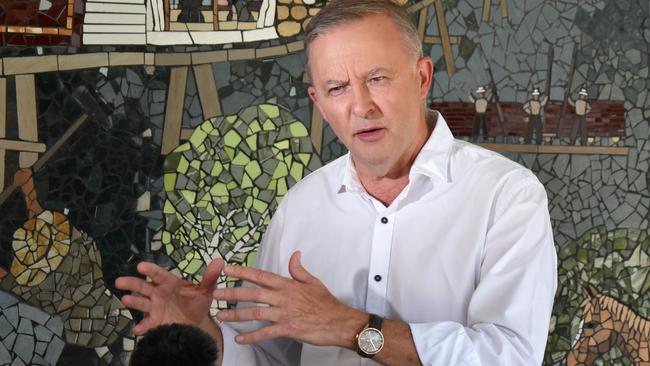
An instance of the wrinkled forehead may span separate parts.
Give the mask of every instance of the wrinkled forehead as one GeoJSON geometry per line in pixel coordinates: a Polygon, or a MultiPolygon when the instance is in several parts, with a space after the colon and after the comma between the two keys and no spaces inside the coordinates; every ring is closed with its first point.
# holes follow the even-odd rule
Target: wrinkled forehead
{"type": "Polygon", "coordinates": [[[407,41],[390,18],[384,15],[379,14],[366,16],[357,20],[342,23],[332,27],[323,32],[319,32],[309,43],[307,50],[308,68],[314,78],[324,72],[352,66],[371,69],[375,68],[386,67],[409,57],[410,53],[407,41]]]}

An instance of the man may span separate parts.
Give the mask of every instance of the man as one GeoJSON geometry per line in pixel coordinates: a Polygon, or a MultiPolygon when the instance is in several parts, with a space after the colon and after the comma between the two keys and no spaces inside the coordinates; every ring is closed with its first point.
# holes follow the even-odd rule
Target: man
{"type": "Polygon", "coordinates": [[[407,13],[387,0],[333,0],[312,20],[304,38],[313,85],[308,93],[350,153],[304,178],[290,190],[277,210],[261,244],[254,268],[227,266],[217,259],[208,266],[201,284],[194,287],[151,263],[140,263],[138,270],[152,279],[151,284],[135,278],[118,278],[117,287],[143,294],[123,297],[124,304],[145,313],[145,319],[133,328],[138,335],[156,324],[173,321],[201,325],[219,340],[223,365],[351,365],[368,364],[405,365],[534,365],[542,362],[556,282],[556,260],[544,188],[531,172],[505,158],[474,145],[455,140],[441,114],[425,111],[425,100],[432,81],[433,67],[431,59],[423,56],[419,36],[407,13]],[[218,312],[219,327],[208,316],[211,288],[223,267],[224,274],[246,280],[243,288],[214,290],[215,299],[239,302],[237,309],[218,312]]]}
{"type": "Polygon", "coordinates": [[[536,134],[536,144],[539,145],[542,143],[542,133],[543,129],[541,117],[541,110],[546,104],[548,99],[546,95],[540,102],[540,92],[538,88],[534,88],[532,95],[532,99],[526,102],[523,107],[524,111],[528,114],[528,123],[526,131],[525,141],[526,145],[531,143],[533,134],[536,134]]]}
{"type": "Polygon", "coordinates": [[[569,96],[568,102],[571,106],[575,108],[575,115],[576,115],[572,129],[571,140],[572,138],[571,144],[574,145],[577,139],[578,131],[580,131],[581,145],[585,146],[587,143],[587,137],[586,114],[590,113],[591,107],[587,101],[588,93],[586,87],[582,87],[579,92],[579,99],[574,102],[569,96]]]}
{"type": "Polygon", "coordinates": [[[489,101],[493,98],[490,96],[489,100],[486,96],[486,89],[481,85],[477,90],[478,98],[475,99],[471,93],[472,92],[468,92],[468,96],[470,101],[475,105],[475,116],[472,134],[472,140],[476,141],[480,134],[484,139],[488,136],[486,120],[486,113],[489,101]]]}

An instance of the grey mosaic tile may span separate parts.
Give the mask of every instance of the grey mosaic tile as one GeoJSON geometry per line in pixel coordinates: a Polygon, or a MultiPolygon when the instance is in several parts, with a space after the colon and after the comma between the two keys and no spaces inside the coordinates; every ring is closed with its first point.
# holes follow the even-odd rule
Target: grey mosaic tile
{"type": "Polygon", "coordinates": [[[23,334],[18,334],[13,350],[15,353],[24,363],[29,364],[33,356],[35,344],[34,337],[29,335],[23,334]]]}
{"type": "Polygon", "coordinates": [[[5,364],[9,364],[12,362],[12,358],[9,352],[5,346],[3,345],[5,344],[0,344],[0,364],[7,365],[5,364]]]}
{"type": "Polygon", "coordinates": [[[18,332],[22,334],[31,335],[33,335],[33,329],[31,321],[27,318],[22,317],[19,323],[18,332]]]}

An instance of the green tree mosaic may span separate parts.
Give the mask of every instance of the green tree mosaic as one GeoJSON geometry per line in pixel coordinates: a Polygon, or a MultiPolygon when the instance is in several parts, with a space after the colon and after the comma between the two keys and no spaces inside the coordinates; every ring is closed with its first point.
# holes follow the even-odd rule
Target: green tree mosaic
{"type": "Polygon", "coordinates": [[[250,264],[265,230],[275,209],[289,188],[309,173],[322,166],[320,160],[315,153],[306,127],[289,112],[274,104],[262,104],[242,109],[239,114],[209,119],[196,128],[187,142],[177,147],[167,158],[164,165],[164,183],[166,194],[164,206],[165,227],[162,233],[162,244],[166,253],[176,264],[184,276],[198,280],[206,264],[214,258],[223,258],[231,263],[250,264]]]}

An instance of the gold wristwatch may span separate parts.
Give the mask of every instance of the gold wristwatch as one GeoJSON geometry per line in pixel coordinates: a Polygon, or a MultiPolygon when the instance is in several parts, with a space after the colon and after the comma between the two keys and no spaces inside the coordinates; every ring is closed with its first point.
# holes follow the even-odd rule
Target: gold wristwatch
{"type": "Polygon", "coordinates": [[[369,322],[357,335],[357,353],[361,356],[367,358],[371,358],[375,355],[380,352],[384,345],[384,336],[382,332],[382,318],[375,314],[370,314],[369,318],[369,322]]]}

